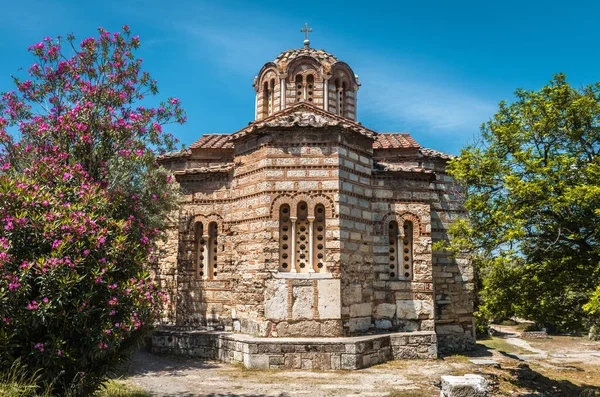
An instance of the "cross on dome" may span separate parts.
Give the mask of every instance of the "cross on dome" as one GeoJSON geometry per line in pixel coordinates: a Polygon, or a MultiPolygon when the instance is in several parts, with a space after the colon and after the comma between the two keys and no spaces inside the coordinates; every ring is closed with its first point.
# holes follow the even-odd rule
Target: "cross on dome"
{"type": "Polygon", "coordinates": [[[310,41],[308,36],[309,32],[312,32],[313,30],[313,29],[309,27],[308,23],[305,23],[305,27],[300,29],[300,31],[305,33],[305,35],[304,46],[308,48],[310,45],[310,41]]]}

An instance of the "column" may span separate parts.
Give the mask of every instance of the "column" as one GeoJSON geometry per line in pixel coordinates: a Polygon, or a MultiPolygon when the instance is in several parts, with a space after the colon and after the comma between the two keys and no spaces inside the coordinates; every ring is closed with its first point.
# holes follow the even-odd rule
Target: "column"
{"type": "Polygon", "coordinates": [[[313,216],[308,216],[307,219],[309,223],[309,268],[308,272],[310,273],[314,273],[315,271],[314,267],[313,252],[313,229],[315,217],[313,216]]]}
{"type": "Polygon", "coordinates": [[[296,267],[296,223],[297,217],[290,217],[291,225],[291,254],[290,273],[295,273],[297,272],[296,267]]]}
{"type": "Polygon", "coordinates": [[[258,94],[259,96],[258,91],[255,96],[255,120],[258,120],[258,94]]]}
{"type": "Polygon", "coordinates": [[[323,85],[323,99],[324,97],[323,109],[328,112],[329,102],[329,92],[328,94],[329,78],[332,76],[324,76],[323,85]]]}
{"type": "Polygon", "coordinates": [[[280,110],[281,110],[285,109],[286,101],[286,93],[287,89],[286,84],[286,80],[283,76],[280,81],[280,110]]]}

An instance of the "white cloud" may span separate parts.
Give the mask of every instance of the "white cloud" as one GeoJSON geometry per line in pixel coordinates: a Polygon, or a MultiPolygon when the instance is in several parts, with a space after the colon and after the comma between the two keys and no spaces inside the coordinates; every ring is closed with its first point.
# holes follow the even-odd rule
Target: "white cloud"
{"type": "Polygon", "coordinates": [[[399,125],[401,130],[409,130],[430,135],[437,133],[447,133],[457,138],[468,139],[478,130],[480,125],[493,114],[497,106],[481,94],[453,80],[451,75],[442,76],[433,69],[422,69],[406,64],[398,66],[400,62],[390,59],[353,66],[361,71],[360,79],[363,84],[359,93],[359,117],[377,121],[377,124],[399,125]]]}

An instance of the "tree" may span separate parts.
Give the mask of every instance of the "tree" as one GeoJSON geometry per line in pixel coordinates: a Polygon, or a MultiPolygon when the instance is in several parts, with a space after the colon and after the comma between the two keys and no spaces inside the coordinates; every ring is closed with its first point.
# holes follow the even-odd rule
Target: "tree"
{"type": "Polygon", "coordinates": [[[66,40],[46,38],[29,49],[37,60],[29,69],[30,80],[14,79],[16,90],[2,94],[0,103],[0,370],[6,369],[18,357],[31,371],[41,370],[40,382],[52,385],[59,394],[88,395],[100,385],[110,369],[127,358],[140,339],[148,333],[159,316],[163,296],[152,282],[145,265],[152,260],[153,243],[159,236],[166,214],[177,205],[177,188],[169,173],[157,164],[156,155],[174,149],[175,139],[161,130],[164,124],[186,121],[177,98],[171,98],[156,109],[134,105],[148,95],[158,93],[156,82],[141,68],[142,60],[133,56],[141,41],[124,25],[122,34],[99,29],[99,37],[85,39],[77,47],[73,35],[66,40]],[[9,128],[18,129],[11,136],[9,128]]]}
{"type": "Polygon", "coordinates": [[[450,229],[452,240],[449,249],[455,252],[466,250],[472,252],[483,282],[481,312],[490,318],[515,315],[529,318],[543,325],[564,330],[579,330],[590,325],[583,308],[600,282],[600,158],[600,83],[577,89],[570,86],[564,75],[558,74],[549,84],[538,91],[516,90],[514,103],[501,102],[495,116],[483,126],[480,142],[462,149],[460,157],[450,163],[448,172],[460,182],[466,185],[465,202],[468,218],[455,222],[450,229]]]}

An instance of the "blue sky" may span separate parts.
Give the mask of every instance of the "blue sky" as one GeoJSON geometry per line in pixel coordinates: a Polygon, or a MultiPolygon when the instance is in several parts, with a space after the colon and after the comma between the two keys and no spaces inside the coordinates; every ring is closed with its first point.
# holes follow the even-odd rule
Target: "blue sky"
{"type": "Polygon", "coordinates": [[[421,145],[456,154],[479,133],[479,125],[493,115],[500,100],[511,99],[515,88],[537,89],[551,79],[554,73],[564,72],[575,86],[600,81],[599,70],[600,3],[581,1],[358,1],[181,1],[138,0],[93,2],[75,1],[2,1],[3,22],[0,26],[0,91],[12,89],[11,74],[20,74],[33,62],[26,48],[46,37],[74,33],[79,40],[95,34],[98,25],[114,32],[127,23],[143,42],[138,55],[145,59],[145,68],[159,81],[160,97],[179,96],[188,114],[188,124],[173,127],[172,132],[184,143],[189,145],[204,133],[228,133],[240,129],[253,119],[254,103],[253,79],[263,64],[275,58],[281,51],[302,46],[303,34],[298,30],[307,22],[312,26],[311,45],[328,51],[351,66],[362,82],[358,95],[358,121],[377,131],[408,131],[421,145]]]}

